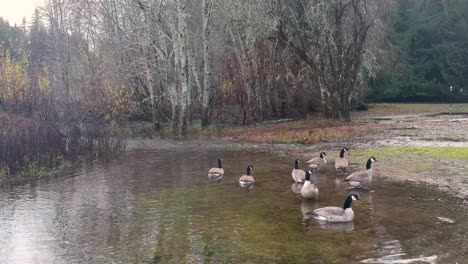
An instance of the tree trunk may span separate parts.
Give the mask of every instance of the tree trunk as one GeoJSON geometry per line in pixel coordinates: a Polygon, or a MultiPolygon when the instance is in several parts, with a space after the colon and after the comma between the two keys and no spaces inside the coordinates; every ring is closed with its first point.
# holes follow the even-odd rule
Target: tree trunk
{"type": "Polygon", "coordinates": [[[187,128],[187,119],[188,101],[192,98],[188,98],[189,92],[188,62],[187,43],[188,29],[188,25],[187,21],[188,17],[187,2],[186,0],[179,0],[178,5],[178,44],[178,48],[180,64],[180,72],[179,76],[180,84],[180,92],[179,101],[180,105],[178,130],[177,131],[179,138],[186,134],[187,128]]]}
{"type": "Polygon", "coordinates": [[[153,79],[151,69],[151,67],[148,63],[147,68],[146,76],[147,82],[147,86],[150,94],[150,98],[151,110],[153,127],[155,131],[159,131],[160,129],[160,123],[158,113],[158,108],[156,100],[156,86],[153,79]]]}
{"type": "Polygon", "coordinates": [[[351,122],[351,103],[350,96],[344,95],[332,94],[329,98],[330,107],[328,113],[328,118],[338,119],[338,120],[347,122],[351,122]]]}
{"type": "Polygon", "coordinates": [[[210,58],[211,49],[210,42],[210,38],[211,30],[210,25],[211,11],[211,7],[214,0],[202,0],[203,10],[203,66],[204,64],[203,73],[203,85],[201,103],[201,121],[202,127],[207,127],[210,123],[209,109],[210,105],[209,105],[211,93],[212,77],[212,66],[210,58]]]}
{"type": "Polygon", "coordinates": [[[176,83],[172,84],[170,89],[171,105],[171,129],[173,134],[176,135],[176,131],[178,130],[179,124],[179,100],[178,85],[179,84],[176,83]]]}

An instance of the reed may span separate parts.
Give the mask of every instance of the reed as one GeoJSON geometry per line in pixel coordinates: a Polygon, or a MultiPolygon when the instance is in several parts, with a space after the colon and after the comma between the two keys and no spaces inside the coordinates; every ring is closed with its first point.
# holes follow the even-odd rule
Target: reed
{"type": "Polygon", "coordinates": [[[9,114],[0,114],[0,178],[20,176],[40,176],[66,163],[74,162],[83,157],[87,160],[102,159],[111,157],[117,155],[125,150],[125,142],[121,139],[117,137],[106,137],[107,133],[105,129],[98,135],[83,135],[80,133],[71,133],[71,135],[64,135],[52,125],[46,122],[9,114]]]}

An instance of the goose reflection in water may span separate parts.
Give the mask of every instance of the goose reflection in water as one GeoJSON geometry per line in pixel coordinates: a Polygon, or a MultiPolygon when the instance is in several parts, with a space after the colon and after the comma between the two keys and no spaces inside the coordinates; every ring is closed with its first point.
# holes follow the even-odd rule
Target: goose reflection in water
{"type": "Polygon", "coordinates": [[[354,222],[352,221],[350,222],[334,223],[323,221],[316,221],[318,222],[320,227],[324,229],[329,229],[333,230],[344,231],[348,233],[352,232],[354,229],[354,222]]]}
{"type": "Polygon", "coordinates": [[[302,190],[303,183],[293,183],[291,186],[291,190],[294,192],[292,193],[299,194],[301,193],[301,188],[302,190]]]}

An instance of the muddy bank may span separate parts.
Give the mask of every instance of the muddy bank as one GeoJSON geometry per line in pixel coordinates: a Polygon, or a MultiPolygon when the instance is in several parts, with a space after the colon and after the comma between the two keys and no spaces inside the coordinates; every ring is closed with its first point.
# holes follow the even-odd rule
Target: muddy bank
{"type": "Polygon", "coordinates": [[[306,119],[280,123],[269,124],[258,124],[245,127],[232,127],[222,131],[220,138],[242,142],[271,143],[292,143],[311,144],[324,142],[331,143],[341,142],[346,143],[365,143],[369,144],[378,143],[382,145],[410,144],[415,145],[429,145],[438,146],[442,143],[463,146],[467,146],[468,136],[468,118],[464,115],[431,115],[393,116],[375,117],[371,115],[355,116],[353,123],[348,123],[325,119],[321,116],[317,116],[306,119]]]}

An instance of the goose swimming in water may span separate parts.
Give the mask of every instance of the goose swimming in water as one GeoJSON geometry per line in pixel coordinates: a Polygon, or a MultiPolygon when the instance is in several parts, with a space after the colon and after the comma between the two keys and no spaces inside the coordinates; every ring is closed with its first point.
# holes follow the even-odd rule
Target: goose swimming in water
{"type": "Polygon", "coordinates": [[[208,172],[208,179],[211,180],[217,180],[221,179],[224,175],[224,170],[222,166],[222,158],[218,159],[218,167],[211,168],[208,172]]]}
{"type": "Polygon", "coordinates": [[[364,171],[360,171],[353,173],[344,179],[344,181],[349,183],[352,187],[359,188],[368,188],[372,180],[372,163],[376,161],[377,161],[374,157],[370,157],[367,162],[366,165],[366,170],[364,171]]]}
{"type": "Polygon", "coordinates": [[[325,157],[327,156],[325,152],[321,152],[319,157],[315,157],[309,160],[307,163],[310,168],[317,169],[317,171],[321,170],[326,166],[327,162],[326,158],[325,157]]]}
{"type": "Polygon", "coordinates": [[[325,221],[333,223],[348,222],[352,221],[354,218],[354,212],[351,207],[352,201],[359,200],[359,196],[356,194],[350,194],[346,199],[344,203],[343,208],[332,206],[315,209],[311,214],[314,218],[320,221],[325,221]]]}
{"type": "Polygon", "coordinates": [[[318,199],[318,189],[314,183],[311,183],[311,179],[310,178],[312,174],[312,171],[309,169],[306,173],[305,183],[303,185],[301,190],[301,194],[303,198],[308,199],[318,199]]]}
{"type": "Polygon", "coordinates": [[[248,187],[254,184],[255,183],[255,179],[254,178],[251,174],[251,170],[253,170],[253,166],[249,165],[251,166],[248,166],[246,171],[246,175],[242,175],[239,180],[239,182],[240,186],[244,188],[244,187],[248,187]]]}
{"type": "Polygon", "coordinates": [[[345,152],[349,151],[348,148],[343,148],[340,152],[340,158],[336,160],[335,161],[335,167],[338,172],[345,172],[349,166],[348,161],[344,156],[345,152]]]}
{"type": "Polygon", "coordinates": [[[306,174],[307,173],[303,170],[299,169],[299,165],[300,161],[301,160],[297,159],[295,161],[295,166],[293,170],[292,171],[292,177],[296,183],[299,183],[304,182],[306,174]]]}

